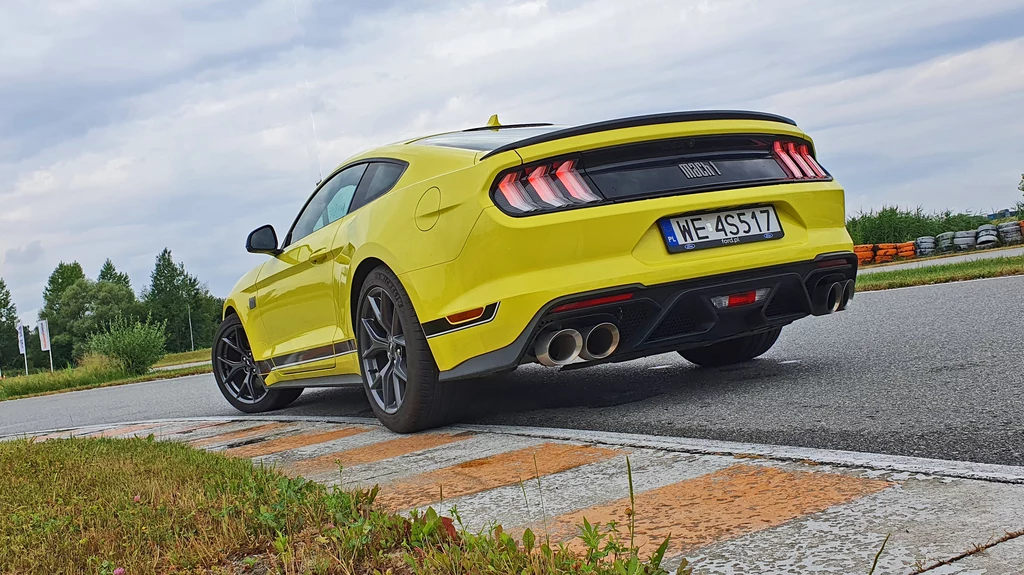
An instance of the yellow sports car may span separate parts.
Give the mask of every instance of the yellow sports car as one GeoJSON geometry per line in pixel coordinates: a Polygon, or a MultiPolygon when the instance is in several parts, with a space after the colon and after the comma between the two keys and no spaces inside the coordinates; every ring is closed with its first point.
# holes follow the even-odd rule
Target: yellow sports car
{"type": "Polygon", "coordinates": [[[363,385],[374,413],[390,430],[408,432],[442,424],[455,403],[453,381],[510,371],[525,363],[572,369],[673,351],[701,366],[718,366],[752,359],[769,350],[785,325],[806,316],[843,311],[853,297],[857,263],[845,225],[843,189],[816,160],[812,140],[786,117],[745,111],[700,111],[648,115],[570,127],[545,124],[499,125],[496,115],[483,127],[425,137],[373,149],[344,162],[318,185],[281,241],[269,224],[250,233],[246,250],[271,257],[242,277],[225,302],[223,321],[212,353],[216,380],[227,401],[244,412],[262,412],[291,404],[305,387],[363,385]]]}

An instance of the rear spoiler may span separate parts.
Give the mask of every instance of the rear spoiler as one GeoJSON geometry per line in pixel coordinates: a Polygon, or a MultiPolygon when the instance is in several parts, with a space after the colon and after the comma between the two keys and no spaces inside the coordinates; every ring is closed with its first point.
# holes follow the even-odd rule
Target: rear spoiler
{"type": "Polygon", "coordinates": [[[777,122],[797,126],[793,120],[779,115],[749,111],[708,110],[710,111],[695,111],[675,112],[638,116],[600,122],[570,127],[527,138],[498,147],[481,156],[480,160],[509,150],[571,137],[612,130],[660,124],[697,121],[728,120],[748,120],[777,122]]]}

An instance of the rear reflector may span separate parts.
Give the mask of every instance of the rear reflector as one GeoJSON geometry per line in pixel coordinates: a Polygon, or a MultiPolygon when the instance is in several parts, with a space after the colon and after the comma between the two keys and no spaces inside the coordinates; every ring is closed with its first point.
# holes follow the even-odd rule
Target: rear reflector
{"type": "Polygon", "coordinates": [[[625,294],[621,294],[596,298],[565,304],[555,307],[551,312],[561,312],[574,310],[592,307],[629,300],[634,296],[631,292],[625,294]]]}
{"type": "Polygon", "coordinates": [[[449,323],[456,324],[465,322],[477,319],[483,316],[485,308],[481,307],[450,315],[446,317],[449,323]]]}
{"type": "Polygon", "coordinates": [[[562,208],[601,202],[603,198],[592,190],[576,169],[576,160],[562,160],[511,172],[499,178],[496,189],[493,194],[496,205],[508,214],[519,215],[540,211],[550,211],[562,208]]]}
{"type": "Polygon", "coordinates": [[[738,307],[752,304],[763,301],[768,295],[770,288],[760,288],[755,290],[722,296],[716,296],[711,298],[713,305],[719,309],[738,307]]]}

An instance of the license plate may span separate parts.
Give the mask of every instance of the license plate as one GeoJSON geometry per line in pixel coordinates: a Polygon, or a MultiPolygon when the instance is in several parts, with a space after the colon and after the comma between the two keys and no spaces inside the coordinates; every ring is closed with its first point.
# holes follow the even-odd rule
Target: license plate
{"type": "Polygon", "coordinates": [[[692,214],[663,218],[659,222],[668,250],[672,253],[689,251],[706,248],[778,239],[785,236],[774,206],[768,205],[708,213],[692,214]]]}

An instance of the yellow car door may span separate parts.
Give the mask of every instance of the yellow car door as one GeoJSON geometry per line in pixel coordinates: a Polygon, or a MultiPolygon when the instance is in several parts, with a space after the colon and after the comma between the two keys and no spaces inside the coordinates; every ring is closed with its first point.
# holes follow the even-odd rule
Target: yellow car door
{"type": "Polygon", "coordinates": [[[334,242],[338,226],[335,222],[344,216],[366,168],[364,163],[337,172],[319,186],[298,216],[283,243],[282,252],[263,266],[257,284],[257,309],[264,325],[275,370],[285,373],[330,369],[336,365],[335,343],[345,338],[339,328],[339,311],[335,287],[335,269],[339,257],[334,242]]]}

